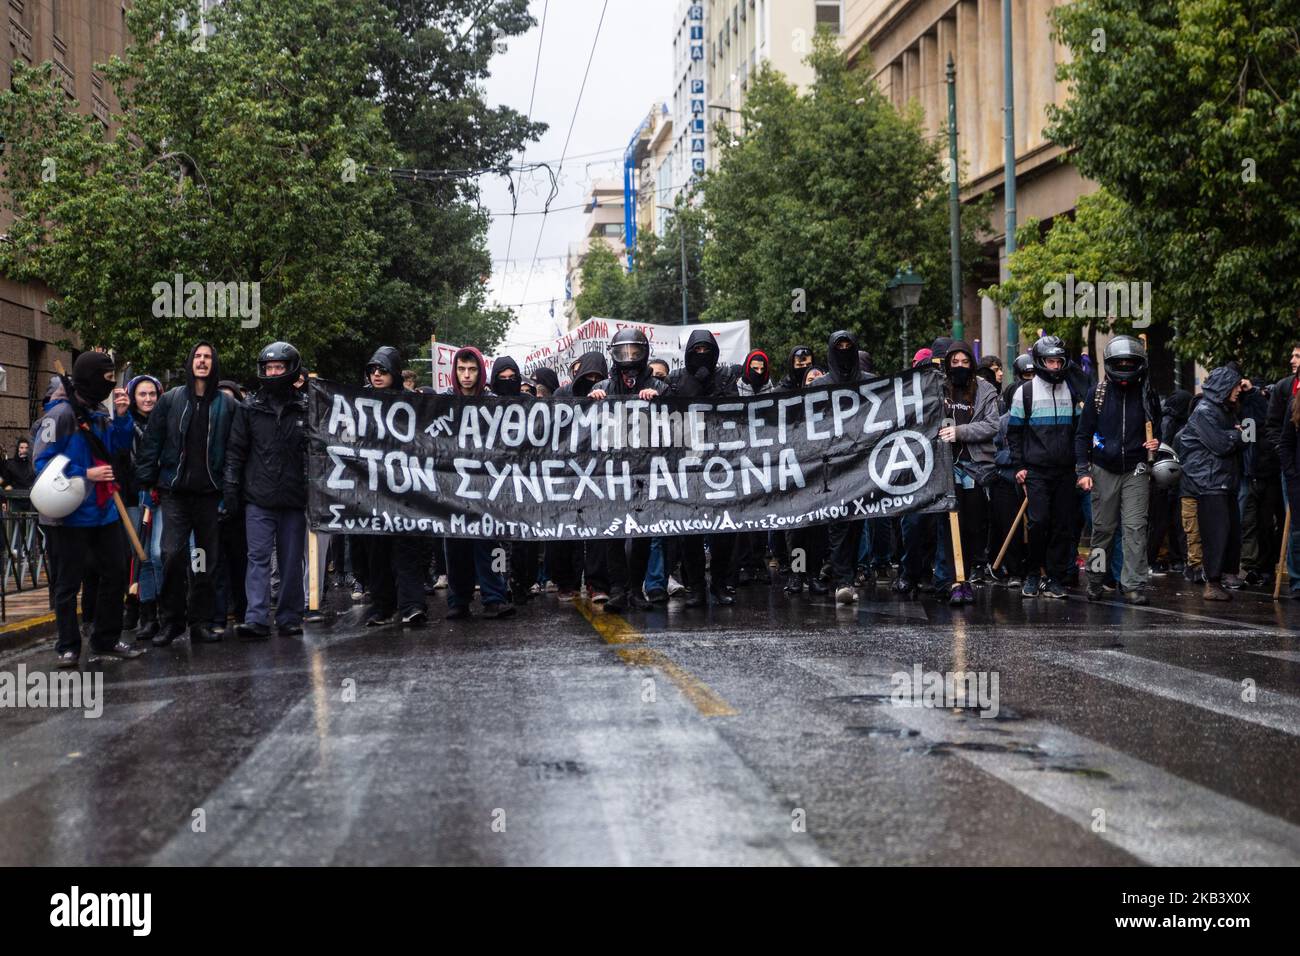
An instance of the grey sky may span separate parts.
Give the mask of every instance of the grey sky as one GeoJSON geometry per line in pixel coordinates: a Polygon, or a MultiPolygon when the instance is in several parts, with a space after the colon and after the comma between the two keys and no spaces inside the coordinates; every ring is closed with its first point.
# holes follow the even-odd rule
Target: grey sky
{"type": "MultiPolygon", "coordinates": [[[[529,146],[524,161],[548,161],[561,177],[560,190],[550,209],[580,205],[591,179],[622,177],[622,152],[653,103],[666,97],[671,87],[672,20],[677,0],[608,0],[577,117],[573,112],[605,0],[548,0],[532,0],[529,8],[539,24],[525,35],[509,39],[507,52],[495,56],[486,88],[489,103],[509,105],[527,115],[541,37],[540,65],[532,117],[551,126],[539,142],[529,146]],[[563,167],[558,164],[572,120],[573,127],[563,167]],[[547,6],[544,37],[539,23],[547,6]]],[[[510,195],[504,178],[482,178],[483,206],[495,213],[488,236],[493,261],[490,301],[514,306],[517,317],[501,353],[554,338],[557,323],[563,327],[564,255],[570,243],[578,241],[584,215],[581,208],[560,209],[547,215],[518,215],[511,237],[510,195]],[[529,265],[536,247],[538,259],[529,278],[529,265]],[[550,316],[550,299],[555,298],[555,319],[550,316]]],[[[518,212],[541,211],[549,190],[544,171],[519,185],[518,212]]]]}

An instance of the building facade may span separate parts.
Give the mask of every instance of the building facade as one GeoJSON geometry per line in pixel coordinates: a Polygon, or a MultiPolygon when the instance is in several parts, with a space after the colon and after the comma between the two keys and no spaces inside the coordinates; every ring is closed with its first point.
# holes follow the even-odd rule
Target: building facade
{"type": "MultiPolygon", "coordinates": [[[[35,67],[50,60],[70,103],[108,126],[111,114],[119,108],[111,89],[94,65],[124,51],[126,39],[125,12],[130,3],[116,0],[4,0],[8,39],[1,52],[7,83],[16,65],[35,67]]],[[[43,393],[57,359],[70,368],[72,352],[59,350],[55,342],[75,338],[52,322],[47,307],[53,292],[41,283],[20,283],[0,274],[0,363],[6,371],[0,393],[0,443],[9,455],[18,436],[24,435],[39,412],[43,393]]],[[[13,216],[0,210],[0,234],[6,233],[13,216]]]]}
{"type": "MultiPolygon", "coordinates": [[[[986,238],[990,262],[998,262],[964,291],[963,308],[968,336],[980,338],[986,352],[992,344],[1000,355],[1005,349],[1005,314],[976,293],[1006,275],[1005,243],[1002,0],[845,0],[843,44],[851,62],[867,68],[900,110],[913,100],[924,108],[926,131],[938,137],[947,123],[946,62],[951,55],[956,69],[956,96],[961,195],[966,202],[991,193],[993,206],[986,238]]],[[[1098,185],[1082,177],[1065,159],[1064,151],[1045,137],[1048,104],[1063,104],[1067,91],[1056,79],[1056,66],[1068,57],[1068,50],[1051,37],[1050,11],[1068,0],[1012,0],[1012,14],[1017,216],[1020,224],[1033,217],[1046,224],[1058,216],[1072,213],[1080,197],[1095,191],[1098,185]]],[[[1018,317],[1023,340],[1031,342],[1037,331],[1032,317],[1018,317]]]]}
{"type": "Polygon", "coordinates": [[[594,244],[603,243],[617,255],[625,267],[627,261],[624,237],[624,186],[620,180],[607,179],[594,181],[584,201],[584,217],[582,239],[570,244],[566,258],[566,292],[564,310],[567,328],[572,329],[579,324],[575,301],[581,290],[581,265],[594,244]]]}
{"type": "MultiPolygon", "coordinates": [[[[671,136],[661,159],[653,171],[659,204],[672,205],[681,191],[686,188],[693,177],[703,173],[708,166],[708,146],[707,81],[705,59],[707,36],[706,4],[700,0],[678,0],[674,21],[672,94],[670,102],[671,136]]],[[[660,212],[657,230],[661,230],[664,213],[660,212]]]]}

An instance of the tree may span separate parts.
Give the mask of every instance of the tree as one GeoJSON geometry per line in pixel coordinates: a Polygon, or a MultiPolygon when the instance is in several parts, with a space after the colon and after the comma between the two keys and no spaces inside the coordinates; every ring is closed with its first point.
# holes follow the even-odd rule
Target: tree
{"type": "Polygon", "coordinates": [[[1049,109],[1049,137],[1072,151],[1072,161],[1128,207],[1132,231],[1144,247],[1160,253],[1151,277],[1162,314],[1179,316],[1177,351],[1215,363],[1237,357],[1249,368],[1273,368],[1289,350],[1295,331],[1300,288],[1300,44],[1296,31],[1300,6],[1291,0],[1084,0],[1054,9],[1056,34],[1073,54],[1057,71],[1072,93],[1064,106],[1049,109]]]}
{"type": "MultiPolygon", "coordinates": [[[[831,332],[844,327],[856,333],[884,371],[902,363],[902,337],[899,321],[888,305],[886,282],[906,263],[927,281],[921,305],[911,318],[909,349],[924,346],[950,325],[948,214],[940,141],[927,139],[916,106],[901,116],[872,81],[868,65],[851,70],[830,36],[820,32],[808,61],[816,74],[811,88],[803,96],[777,72],[765,67],[754,77],[743,112],[744,136],[734,139],[719,125],[720,157],[717,170],[704,178],[703,191],[709,241],[704,253],[705,281],[712,297],[704,318],[709,321],[751,319],[752,341],[775,353],[800,342],[820,349],[831,332]]],[[[970,270],[979,249],[974,238],[988,206],[965,207],[963,218],[963,261],[970,270]]]]}
{"type": "Polygon", "coordinates": [[[575,297],[575,309],[581,322],[596,316],[632,321],[641,321],[639,311],[635,308],[636,293],[633,280],[626,273],[618,257],[606,243],[598,241],[592,243],[582,262],[580,291],[575,297]]]}
{"type": "Polygon", "coordinates": [[[681,241],[685,232],[686,258],[687,312],[689,322],[698,322],[709,305],[703,271],[703,252],[705,241],[705,218],[702,210],[681,200],[672,216],[667,220],[662,238],[646,231],[640,238],[634,276],[639,300],[637,311],[648,322],[673,325],[681,323],[682,267],[681,241]]]}

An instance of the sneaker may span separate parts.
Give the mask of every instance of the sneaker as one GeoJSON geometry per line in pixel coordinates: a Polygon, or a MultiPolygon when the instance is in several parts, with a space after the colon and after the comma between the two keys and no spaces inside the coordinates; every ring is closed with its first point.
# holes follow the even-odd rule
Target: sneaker
{"type": "Polygon", "coordinates": [[[714,604],[722,606],[731,606],[736,603],[735,598],[724,591],[714,591],[712,595],[714,604]]]}
{"type": "Polygon", "coordinates": [[[137,658],[143,655],[146,651],[120,638],[112,647],[102,650],[93,649],[96,656],[127,660],[137,658]]]}
{"type": "Polygon", "coordinates": [[[597,604],[606,604],[610,599],[610,595],[603,591],[595,591],[591,597],[591,602],[597,604]]]}
{"type": "Polygon", "coordinates": [[[178,623],[171,623],[164,626],[162,630],[152,638],[151,643],[155,646],[168,646],[185,633],[185,625],[178,623]]]}
{"type": "Polygon", "coordinates": [[[1125,593],[1125,599],[1128,604],[1136,606],[1147,606],[1150,602],[1146,595],[1140,590],[1132,590],[1125,593]]]}
{"type": "Polygon", "coordinates": [[[1244,581],[1239,575],[1231,574],[1225,574],[1222,579],[1222,586],[1227,589],[1236,590],[1242,588],[1244,581]]]}
{"type": "Polygon", "coordinates": [[[1056,599],[1064,599],[1068,596],[1066,590],[1059,582],[1049,581],[1043,591],[1044,596],[1056,599]]]}
{"type": "Polygon", "coordinates": [[[240,640],[245,641],[263,641],[268,639],[270,635],[270,629],[267,625],[256,623],[241,623],[236,625],[236,633],[240,640]]]}
{"type": "Polygon", "coordinates": [[[646,600],[653,604],[662,604],[668,602],[668,591],[664,588],[653,588],[645,593],[646,600]]]}
{"type": "Polygon", "coordinates": [[[318,610],[308,610],[303,617],[303,623],[310,624],[326,623],[327,619],[325,612],[318,610]]]}
{"type": "Polygon", "coordinates": [[[57,655],[57,667],[63,669],[70,668],[74,668],[78,666],[79,656],[77,652],[73,651],[65,651],[57,655]]]}
{"type": "Polygon", "coordinates": [[[1104,591],[1112,593],[1116,592],[1118,589],[1118,584],[1113,578],[1107,577],[1100,582],[1100,586],[1104,591]]]}
{"type": "Polygon", "coordinates": [[[789,575],[787,582],[784,586],[785,593],[794,595],[802,593],[803,589],[803,575],[795,573],[789,575]]]}
{"type": "Polygon", "coordinates": [[[282,624],[277,626],[277,634],[282,637],[288,637],[301,636],[303,633],[303,628],[298,624],[282,624]]]}
{"type": "Polygon", "coordinates": [[[961,606],[964,602],[962,594],[962,585],[958,584],[954,584],[951,589],[948,601],[950,606],[961,606]]]}
{"type": "Polygon", "coordinates": [[[427,623],[428,619],[426,610],[422,608],[413,608],[402,613],[401,622],[404,626],[421,626],[427,623]]]}
{"type": "Polygon", "coordinates": [[[557,594],[557,599],[562,602],[573,602],[578,596],[578,592],[565,589],[567,590],[559,590],[557,594]]]}
{"type": "Polygon", "coordinates": [[[504,618],[514,616],[516,612],[514,605],[506,603],[493,603],[485,606],[483,612],[485,617],[492,619],[504,618]]]}
{"type": "Polygon", "coordinates": [[[975,603],[975,595],[973,586],[969,581],[962,586],[962,596],[964,604],[971,604],[975,603]]]}
{"type": "Polygon", "coordinates": [[[557,585],[553,580],[549,580],[546,582],[545,591],[547,593],[555,593],[559,590],[557,585]]]}
{"type": "Polygon", "coordinates": [[[365,598],[365,593],[360,587],[355,587],[351,593],[351,599],[353,603],[361,603],[365,598]]]}
{"type": "Polygon", "coordinates": [[[1088,601],[1092,602],[1101,600],[1105,596],[1105,592],[1101,583],[1097,583],[1090,581],[1087,587],[1086,596],[1088,601]]]}
{"type": "Polygon", "coordinates": [[[673,577],[669,575],[667,586],[667,592],[669,597],[676,596],[686,589],[684,585],[679,582],[673,577]]]}
{"type": "Polygon", "coordinates": [[[529,595],[539,595],[543,593],[540,583],[533,583],[529,589],[529,595]]]}
{"type": "Polygon", "coordinates": [[[825,595],[830,592],[829,586],[819,578],[813,577],[808,580],[808,589],[811,594],[819,596],[825,595]]]}
{"type": "Polygon", "coordinates": [[[1167,576],[1169,569],[1165,563],[1162,562],[1158,562],[1149,568],[1149,577],[1163,577],[1167,576]]]}
{"type": "Polygon", "coordinates": [[[1204,582],[1204,578],[1203,571],[1200,565],[1189,565],[1185,566],[1183,573],[1185,580],[1192,583],[1200,583],[1204,582]]]}
{"type": "Polygon", "coordinates": [[[1037,576],[1030,575],[1024,581],[1021,593],[1025,597],[1034,597],[1038,595],[1041,587],[1041,579],[1037,576]]]}
{"type": "Polygon", "coordinates": [[[448,588],[448,578],[446,574],[439,575],[434,583],[435,590],[442,590],[448,588]]]}
{"type": "Polygon", "coordinates": [[[364,627],[376,627],[385,626],[391,624],[393,620],[393,612],[381,612],[377,610],[373,610],[367,616],[364,623],[364,627]]]}
{"type": "Polygon", "coordinates": [[[445,620],[461,620],[469,618],[471,615],[470,610],[468,605],[459,605],[450,608],[445,615],[445,620]]]}
{"type": "Polygon", "coordinates": [[[836,590],[835,599],[838,604],[850,604],[858,601],[858,594],[851,586],[841,586],[836,590]]]}
{"type": "Polygon", "coordinates": [[[1014,590],[1021,588],[1023,584],[1023,580],[1016,576],[1009,576],[1005,583],[1006,588],[1014,590]]]}
{"type": "Polygon", "coordinates": [[[1221,582],[1217,582],[1207,581],[1204,585],[1202,595],[1203,599],[1209,601],[1228,601],[1232,599],[1232,594],[1225,588],[1221,582]]]}

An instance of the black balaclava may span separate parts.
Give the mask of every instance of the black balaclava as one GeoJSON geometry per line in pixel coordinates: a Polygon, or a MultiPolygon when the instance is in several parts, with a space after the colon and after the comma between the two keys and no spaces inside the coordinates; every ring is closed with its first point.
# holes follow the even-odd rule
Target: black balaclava
{"type": "Polygon", "coordinates": [[[719,349],[712,333],[706,329],[697,329],[689,336],[684,357],[685,371],[703,385],[714,376],[719,358],[719,349]],[[695,348],[702,345],[707,346],[707,351],[696,353],[695,348]]]}
{"type": "Polygon", "coordinates": [[[505,397],[517,396],[521,394],[522,386],[522,378],[517,364],[514,359],[509,356],[499,356],[494,361],[491,377],[491,390],[494,395],[505,397]],[[509,379],[501,379],[502,372],[508,369],[514,371],[514,377],[509,379]]]}
{"type": "Polygon", "coordinates": [[[90,405],[98,405],[111,395],[115,385],[112,380],[104,378],[104,372],[114,372],[114,360],[106,353],[92,351],[84,353],[77,358],[73,366],[72,381],[74,390],[83,401],[90,405]]]}
{"type": "Polygon", "coordinates": [[[963,391],[968,387],[976,370],[972,367],[956,368],[951,366],[951,357],[959,352],[965,354],[968,360],[973,364],[974,360],[973,352],[964,341],[956,340],[950,342],[946,349],[943,364],[949,380],[955,389],[963,391]]]}
{"type": "Polygon", "coordinates": [[[548,389],[552,396],[560,387],[558,376],[554,370],[546,367],[540,367],[535,370],[533,374],[534,381],[539,385],[548,389]]]}
{"type": "Polygon", "coordinates": [[[841,330],[832,333],[828,341],[827,367],[829,376],[838,384],[855,382],[862,378],[856,341],[850,332],[841,330]],[[849,347],[841,349],[837,347],[841,341],[848,341],[849,347]]]}
{"type": "Polygon", "coordinates": [[[760,350],[753,350],[746,356],[742,374],[743,379],[758,393],[768,382],[770,378],[770,361],[766,353],[760,350]],[[751,368],[751,364],[756,358],[761,360],[763,364],[763,370],[761,374],[754,373],[751,368]]]}

